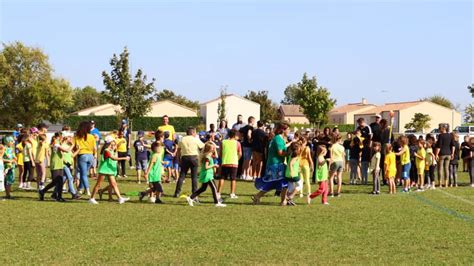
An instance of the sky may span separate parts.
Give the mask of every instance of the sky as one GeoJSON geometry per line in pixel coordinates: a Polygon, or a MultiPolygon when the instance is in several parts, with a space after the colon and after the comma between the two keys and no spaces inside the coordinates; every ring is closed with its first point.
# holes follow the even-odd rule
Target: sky
{"type": "Polygon", "coordinates": [[[473,1],[419,1],[415,0],[373,1],[353,1],[251,0],[209,1],[83,0],[62,1],[56,0],[0,0],[0,42],[5,43],[20,41],[27,45],[39,47],[48,55],[56,75],[68,79],[73,87],[93,86],[100,90],[104,88],[101,75],[102,70],[110,71],[109,60],[114,53],[119,54],[126,45],[129,50],[132,70],[142,69],[149,78],[155,78],[157,90],[170,89],[193,100],[205,101],[217,97],[221,87],[227,87],[228,92],[244,95],[250,90],[267,90],[274,101],[279,102],[284,96],[285,87],[300,80],[304,72],[317,77],[318,84],[328,88],[338,105],[359,102],[364,97],[371,103],[410,101],[437,94],[444,96],[463,107],[473,101],[466,87],[474,82],[473,62],[474,8],[473,1]]]}

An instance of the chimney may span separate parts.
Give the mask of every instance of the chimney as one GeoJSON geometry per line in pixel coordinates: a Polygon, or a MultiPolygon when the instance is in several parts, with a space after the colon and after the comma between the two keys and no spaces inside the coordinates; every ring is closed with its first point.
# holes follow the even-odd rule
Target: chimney
{"type": "Polygon", "coordinates": [[[361,100],[362,105],[367,105],[368,103],[368,102],[366,98],[362,98],[362,102],[361,100]]]}

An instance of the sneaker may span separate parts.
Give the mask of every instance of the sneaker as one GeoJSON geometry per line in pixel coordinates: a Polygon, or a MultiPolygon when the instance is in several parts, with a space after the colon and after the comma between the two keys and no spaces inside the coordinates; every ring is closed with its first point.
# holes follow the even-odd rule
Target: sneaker
{"type": "Polygon", "coordinates": [[[72,199],[74,200],[78,200],[82,197],[78,194],[76,194],[72,196],[72,199]]]}
{"type": "MultiPolygon", "coordinates": [[[[190,197],[186,197],[186,199],[188,203],[188,205],[192,207],[193,205],[194,207],[194,202],[193,201],[190,197]]],[[[222,203],[217,203],[220,204],[222,203]]]]}
{"type": "Polygon", "coordinates": [[[155,200],[155,204],[163,204],[164,203],[160,198],[156,198],[155,200]]]}
{"type": "Polygon", "coordinates": [[[42,190],[46,187],[44,185],[40,185],[39,188],[39,190],[42,190]]]}
{"type": "Polygon", "coordinates": [[[39,190],[38,192],[39,196],[39,200],[42,201],[44,201],[44,196],[45,192],[43,190],[39,190]]]}
{"type": "Polygon", "coordinates": [[[87,196],[89,196],[90,198],[91,194],[89,190],[88,189],[86,192],[87,196]]]}
{"type": "Polygon", "coordinates": [[[324,205],[331,205],[327,202],[326,202],[324,203],[322,204],[324,205]]]}
{"type": "Polygon", "coordinates": [[[121,204],[122,204],[130,200],[130,198],[125,198],[121,197],[120,199],[119,197],[118,203],[121,204]]]}
{"type": "Polygon", "coordinates": [[[380,191],[376,191],[376,194],[379,195],[380,193],[380,191]]]}
{"type": "Polygon", "coordinates": [[[304,196],[301,192],[300,197],[301,198],[305,197],[304,196]]]}
{"type": "Polygon", "coordinates": [[[128,176],[127,175],[123,175],[122,178],[127,178],[128,176]]]}
{"type": "Polygon", "coordinates": [[[214,207],[225,207],[228,206],[222,203],[218,203],[214,205],[216,206],[214,207]]]}
{"type": "Polygon", "coordinates": [[[231,195],[230,193],[230,198],[233,199],[238,199],[238,196],[236,194],[232,193],[231,195]]]}
{"type": "Polygon", "coordinates": [[[136,167],[134,166],[130,166],[131,171],[132,170],[136,169],[136,167]]]}
{"type": "Polygon", "coordinates": [[[21,189],[25,188],[24,187],[24,183],[20,183],[18,188],[21,189]]]}
{"type": "Polygon", "coordinates": [[[91,200],[90,198],[88,202],[91,204],[95,205],[100,204],[93,198],[91,198],[91,200]]]}
{"type": "Polygon", "coordinates": [[[288,206],[297,206],[295,202],[292,200],[288,200],[287,203],[288,206]]]}
{"type": "Polygon", "coordinates": [[[58,198],[57,197],[56,202],[66,202],[66,200],[65,199],[61,197],[62,198],[58,198]]]}
{"type": "Polygon", "coordinates": [[[140,192],[139,198],[139,202],[140,200],[141,202],[146,195],[146,193],[144,192],[140,192]]]}

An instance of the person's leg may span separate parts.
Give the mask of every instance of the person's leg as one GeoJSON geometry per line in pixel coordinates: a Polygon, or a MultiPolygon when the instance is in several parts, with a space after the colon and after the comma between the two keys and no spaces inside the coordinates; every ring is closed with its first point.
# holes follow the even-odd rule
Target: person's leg
{"type": "Polygon", "coordinates": [[[54,177],[52,176],[53,179],[55,184],[55,191],[57,198],[57,200],[63,200],[62,193],[63,190],[62,190],[64,182],[64,174],[63,170],[55,170],[54,173],[54,177]]]}
{"type": "Polygon", "coordinates": [[[179,178],[176,184],[176,188],[175,190],[174,197],[178,197],[180,195],[182,187],[183,182],[188,171],[191,165],[190,164],[188,157],[182,157],[181,162],[181,170],[179,178]]]}
{"type": "Polygon", "coordinates": [[[236,189],[237,170],[237,168],[232,168],[229,170],[231,170],[230,174],[231,182],[231,195],[235,195],[236,189]]]}
{"type": "Polygon", "coordinates": [[[197,177],[198,169],[198,159],[197,157],[193,157],[192,159],[191,157],[191,169],[192,187],[192,192],[194,192],[197,190],[198,186],[198,175],[197,177]]]}
{"type": "Polygon", "coordinates": [[[449,181],[449,170],[450,160],[450,156],[444,156],[444,160],[443,160],[445,172],[445,187],[448,187],[449,181]]]}
{"type": "Polygon", "coordinates": [[[323,186],[322,201],[323,204],[326,204],[328,201],[328,186],[327,182],[329,181],[326,181],[322,182],[323,186]]]}
{"type": "Polygon", "coordinates": [[[218,202],[219,197],[218,197],[216,185],[215,186],[214,180],[211,180],[209,183],[209,185],[211,189],[213,197],[214,203],[215,204],[219,203],[218,202]]]}
{"type": "Polygon", "coordinates": [[[205,182],[207,183],[202,183],[201,187],[191,194],[190,198],[194,200],[197,197],[202,193],[206,191],[207,187],[209,184],[209,182],[205,182]]]}
{"type": "Polygon", "coordinates": [[[342,181],[343,169],[340,169],[337,175],[337,195],[340,195],[342,191],[342,181]]]}
{"type": "Polygon", "coordinates": [[[83,154],[84,155],[79,155],[78,160],[78,164],[80,181],[80,185],[79,189],[81,190],[84,189],[88,189],[89,185],[88,184],[88,160],[87,155],[83,154]]]}
{"type": "Polygon", "coordinates": [[[311,192],[311,188],[310,179],[311,171],[310,167],[306,165],[304,168],[304,173],[303,178],[304,184],[306,188],[306,195],[309,195],[311,192]]]}
{"type": "Polygon", "coordinates": [[[350,160],[350,184],[354,184],[355,180],[356,180],[357,168],[357,164],[355,160],[350,160]]]}
{"type": "Polygon", "coordinates": [[[122,197],[120,193],[120,191],[118,187],[117,183],[115,179],[115,177],[111,176],[109,176],[109,184],[113,189],[115,193],[119,199],[119,201],[122,197]]]}
{"type": "Polygon", "coordinates": [[[458,185],[457,181],[458,177],[458,172],[457,174],[458,169],[458,165],[453,165],[453,178],[454,186],[457,187],[458,185]]]}
{"type": "Polygon", "coordinates": [[[24,162],[24,164],[23,171],[20,171],[20,178],[21,176],[20,180],[21,184],[26,184],[27,180],[28,170],[27,171],[29,162],[24,162]]]}
{"type": "Polygon", "coordinates": [[[316,191],[311,194],[310,194],[309,198],[313,199],[318,196],[322,194],[323,192],[323,187],[322,183],[324,182],[319,182],[319,186],[317,191],[316,191]]]}
{"type": "Polygon", "coordinates": [[[376,175],[376,171],[375,170],[372,172],[373,182],[373,189],[372,193],[376,193],[377,191],[377,182],[376,177],[377,179],[376,175]]]}
{"type": "Polygon", "coordinates": [[[334,194],[334,179],[336,174],[337,176],[337,174],[332,168],[329,174],[330,178],[329,179],[329,193],[332,197],[334,194]]]}
{"type": "Polygon", "coordinates": [[[289,188],[286,187],[282,188],[282,190],[280,196],[281,201],[280,204],[282,206],[286,206],[287,200],[287,191],[288,189],[289,188]]]}
{"type": "Polygon", "coordinates": [[[104,175],[99,175],[96,183],[92,191],[90,198],[93,199],[94,199],[95,195],[98,191],[100,188],[101,184],[103,181],[105,177],[104,175]]]}

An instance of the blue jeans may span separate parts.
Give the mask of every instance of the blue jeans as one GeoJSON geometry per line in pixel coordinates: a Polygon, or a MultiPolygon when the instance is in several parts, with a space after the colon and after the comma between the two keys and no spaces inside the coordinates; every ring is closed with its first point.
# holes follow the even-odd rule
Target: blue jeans
{"type": "Polygon", "coordinates": [[[350,180],[351,182],[355,182],[357,180],[358,174],[358,166],[359,160],[356,160],[352,159],[349,161],[350,165],[350,180]]]}
{"type": "Polygon", "coordinates": [[[89,189],[88,174],[93,162],[94,158],[92,154],[82,154],[78,156],[78,160],[77,161],[79,170],[80,178],[80,183],[79,190],[85,189],[89,189]]]}
{"type": "Polygon", "coordinates": [[[68,185],[69,191],[73,196],[77,194],[77,192],[75,188],[73,180],[73,176],[69,167],[65,166],[64,168],[64,172],[63,181],[64,183],[67,178],[68,182],[68,185]]]}

